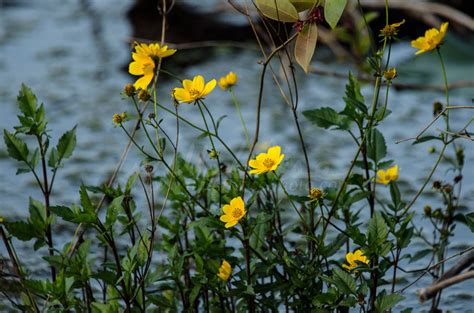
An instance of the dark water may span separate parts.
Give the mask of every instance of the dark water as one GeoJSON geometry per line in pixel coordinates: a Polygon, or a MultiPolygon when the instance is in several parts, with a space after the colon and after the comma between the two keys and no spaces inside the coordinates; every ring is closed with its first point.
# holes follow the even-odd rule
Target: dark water
{"type": "MultiPolygon", "coordinates": [[[[7,8],[0,6],[0,103],[2,110],[0,117],[0,128],[12,129],[16,122],[17,107],[15,99],[22,81],[30,86],[45,105],[54,143],[60,134],[78,124],[78,145],[72,158],[59,173],[53,198],[54,204],[69,204],[78,200],[78,188],[80,181],[93,186],[104,182],[113,170],[127,141],[120,129],[114,128],[110,118],[115,112],[133,111],[131,104],[121,98],[120,93],[124,85],[133,79],[122,70],[130,58],[127,41],[130,35],[130,28],[124,16],[132,1],[92,0],[92,12],[81,1],[44,0],[40,1],[18,1],[20,5],[7,8]]],[[[444,94],[434,92],[391,90],[389,106],[393,113],[381,127],[387,141],[389,157],[400,165],[400,179],[407,201],[421,184],[435,161],[437,155],[428,153],[429,143],[413,146],[409,143],[395,144],[396,140],[413,136],[432,119],[432,103],[436,100],[444,101],[444,94]]],[[[285,164],[287,171],[285,178],[291,192],[304,194],[304,184],[298,183],[305,174],[303,160],[290,110],[282,101],[268,79],[263,105],[261,149],[268,145],[281,144],[287,157],[285,164]]],[[[262,57],[253,49],[234,51],[222,48],[217,50],[213,57],[187,69],[179,75],[187,78],[201,73],[208,79],[217,78],[231,70],[239,74],[240,82],[235,90],[251,133],[255,123],[255,106],[261,65],[256,62],[262,57]]],[[[310,155],[314,185],[326,187],[335,186],[340,180],[356,150],[344,133],[319,130],[301,118],[310,155]]],[[[0,215],[9,218],[26,215],[29,196],[41,198],[34,181],[29,175],[15,176],[17,163],[7,158],[3,140],[0,147],[0,215]]],[[[400,42],[392,48],[392,64],[397,66],[400,81],[442,85],[441,74],[435,53],[414,57],[414,51],[407,42],[400,42]]],[[[345,80],[305,74],[298,72],[301,110],[323,106],[343,108],[342,94],[345,80]]],[[[471,54],[474,44],[449,35],[443,48],[450,81],[472,79],[474,64],[471,54]]],[[[217,88],[206,100],[214,116],[228,115],[220,131],[231,146],[243,146],[245,142],[235,110],[229,96],[217,88]]],[[[472,290],[474,286],[472,280],[448,289],[443,294],[442,308],[458,312],[471,312],[465,305],[473,302],[472,290]]],[[[181,150],[187,159],[207,160],[206,149],[210,148],[206,140],[196,140],[197,134],[189,128],[181,127],[181,150]]],[[[474,201],[474,150],[471,142],[459,141],[465,147],[466,165],[463,185],[464,203],[471,206],[474,201]]],[[[459,224],[448,255],[454,254],[472,244],[474,235],[464,226],[459,224]]],[[[351,69],[351,65],[334,63],[330,54],[321,49],[316,52],[315,66],[344,73],[351,69]]],[[[405,292],[407,298],[402,305],[415,307],[414,312],[425,312],[429,307],[419,305],[414,291],[430,283],[427,276],[405,292]]],[[[121,173],[122,181],[130,174],[140,170],[140,157],[133,148],[121,173]]],[[[474,92],[473,88],[455,90],[451,95],[451,103],[457,105],[470,105],[474,92]]],[[[171,101],[168,96],[175,83],[170,81],[160,84],[158,94],[162,104],[171,107],[171,101]]],[[[427,191],[414,208],[421,217],[423,205],[430,204],[434,209],[441,204],[427,191]]],[[[452,125],[463,125],[472,119],[472,112],[460,111],[452,113],[452,125]]],[[[182,105],[180,113],[200,123],[196,110],[192,105],[182,105]]],[[[441,180],[453,177],[444,163],[433,177],[441,180]]],[[[405,265],[407,269],[422,268],[427,260],[405,265]]],[[[21,255],[28,256],[27,244],[19,243],[21,255]]],[[[163,115],[165,125],[174,126],[173,117],[163,115]]],[[[424,225],[428,235],[431,230],[426,220],[419,219],[419,225],[424,225]]],[[[367,99],[371,97],[371,86],[362,89],[367,99]]],[[[411,248],[415,252],[422,244],[415,242],[411,248]]],[[[443,124],[435,124],[430,132],[434,132],[443,124]]],[[[416,276],[405,275],[409,282],[416,276]]],[[[211,7],[214,1],[207,1],[211,7]]]]}

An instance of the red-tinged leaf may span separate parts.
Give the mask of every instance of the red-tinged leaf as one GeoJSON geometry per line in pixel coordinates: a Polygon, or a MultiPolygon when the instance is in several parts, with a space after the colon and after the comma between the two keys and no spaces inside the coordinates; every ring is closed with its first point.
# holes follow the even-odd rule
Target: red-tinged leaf
{"type": "Polygon", "coordinates": [[[315,24],[307,24],[303,29],[298,35],[296,40],[295,49],[295,57],[297,62],[302,68],[308,74],[310,63],[314,53],[317,41],[318,36],[317,25],[315,24]]]}

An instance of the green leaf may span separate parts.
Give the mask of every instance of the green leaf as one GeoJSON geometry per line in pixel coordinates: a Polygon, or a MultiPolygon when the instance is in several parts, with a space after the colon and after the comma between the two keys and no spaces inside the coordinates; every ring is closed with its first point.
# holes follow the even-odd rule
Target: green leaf
{"type": "Polygon", "coordinates": [[[392,201],[396,207],[397,207],[401,200],[401,196],[400,191],[396,182],[391,182],[390,185],[390,192],[392,201]]]}
{"type": "Polygon", "coordinates": [[[75,126],[69,131],[68,131],[62,135],[58,142],[56,149],[57,149],[60,163],[62,159],[66,159],[69,158],[72,154],[74,150],[76,143],[76,126],[75,126]]]}
{"type": "Polygon", "coordinates": [[[362,112],[366,116],[368,116],[368,110],[365,104],[365,101],[361,93],[360,86],[359,82],[355,76],[354,77],[350,71],[349,73],[349,81],[346,86],[345,97],[343,98],[346,103],[348,107],[345,111],[352,111],[356,109],[362,112]]]}
{"type": "Polygon", "coordinates": [[[85,186],[81,184],[80,189],[80,198],[81,204],[85,211],[88,212],[95,212],[95,209],[89,197],[85,186]]]}
{"type": "Polygon", "coordinates": [[[24,162],[28,164],[28,157],[29,151],[27,146],[26,143],[17,137],[12,133],[11,133],[6,130],[4,130],[4,140],[7,147],[8,154],[13,158],[19,161],[20,161],[24,162]]]}
{"type": "Polygon", "coordinates": [[[34,118],[36,113],[37,107],[37,99],[36,97],[31,90],[31,89],[24,84],[22,84],[19,94],[17,98],[17,102],[21,111],[25,116],[29,117],[34,118]]]}
{"type": "Polygon", "coordinates": [[[28,241],[36,237],[36,235],[34,231],[32,231],[32,225],[28,223],[20,221],[16,221],[18,222],[11,222],[5,223],[5,225],[9,233],[20,240],[24,241],[28,241]]]}
{"type": "Polygon", "coordinates": [[[70,208],[63,206],[52,206],[51,208],[50,206],[50,211],[56,215],[60,217],[66,221],[70,222],[74,222],[75,220],[76,215],[70,208]]]}
{"type": "Polygon", "coordinates": [[[339,20],[342,15],[343,12],[347,3],[347,0],[326,0],[324,6],[324,15],[326,20],[333,30],[336,27],[339,20]]]}
{"type": "Polygon", "coordinates": [[[316,23],[310,23],[305,25],[301,32],[298,34],[295,45],[295,58],[297,62],[307,74],[309,70],[309,66],[315,50],[318,36],[318,31],[316,23]]]}
{"type": "Polygon", "coordinates": [[[357,286],[356,287],[356,282],[352,276],[345,271],[337,268],[333,270],[333,279],[335,284],[342,293],[349,294],[356,294],[357,286]]]}
{"type": "Polygon", "coordinates": [[[290,0],[291,4],[295,7],[298,12],[304,11],[304,10],[316,8],[319,4],[320,0],[290,0]]]}
{"type": "Polygon", "coordinates": [[[399,294],[395,293],[388,295],[384,294],[386,293],[382,293],[378,295],[376,300],[375,307],[377,313],[384,313],[388,311],[394,307],[398,302],[402,301],[405,297],[399,294]]]}
{"type": "Polygon", "coordinates": [[[114,199],[109,206],[107,210],[106,216],[106,220],[105,224],[109,226],[113,225],[117,219],[117,218],[119,211],[123,211],[122,204],[124,197],[123,195],[114,199]]]}
{"type": "Polygon", "coordinates": [[[465,215],[466,224],[468,225],[472,233],[473,231],[474,233],[474,212],[470,213],[469,213],[465,215]]]}
{"type": "Polygon", "coordinates": [[[303,111],[303,115],[310,121],[320,127],[327,129],[333,126],[335,126],[339,128],[343,128],[344,124],[343,118],[333,109],[329,107],[320,108],[311,110],[303,111]]]}
{"type": "Polygon", "coordinates": [[[289,0],[256,0],[256,5],[262,14],[271,19],[283,22],[296,22],[299,18],[298,13],[296,9],[289,0]]]}
{"type": "Polygon", "coordinates": [[[376,212],[373,216],[369,222],[368,227],[368,242],[369,246],[373,248],[377,248],[381,246],[385,241],[387,237],[388,233],[388,227],[380,213],[376,212]]]}
{"type": "Polygon", "coordinates": [[[369,141],[368,150],[368,154],[369,158],[373,160],[377,163],[386,156],[387,152],[387,148],[386,143],[384,137],[381,132],[376,129],[374,129],[371,134],[370,143],[369,141]]]}
{"type": "Polygon", "coordinates": [[[52,148],[50,151],[48,161],[48,166],[52,168],[57,168],[59,161],[59,157],[58,152],[56,148],[52,148]]]}

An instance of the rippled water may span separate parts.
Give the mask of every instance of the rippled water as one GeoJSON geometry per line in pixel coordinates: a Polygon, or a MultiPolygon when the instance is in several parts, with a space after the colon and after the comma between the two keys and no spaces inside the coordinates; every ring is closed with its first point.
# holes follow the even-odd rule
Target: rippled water
{"type": "MultiPolygon", "coordinates": [[[[130,103],[121,99],[120,91],[132,79],[122,70],[129,60],[128,39],[130,35],[130,28],[124,16],[132,1],[91,0],[95,15],[78,1],[43,0],[39,1],[18,1],[18,6],[2,7],[0,2],[0,103],[2,110],[0,117],[0,128],[13,129],[18,111],[15,101],[21,82],[28,84],[45,104],[54,143],[60,134],[78,124],[78,145],[73,156],[59,174],[53,200],[54,204],[69,204],[77,201],[80,181],[93,186],[104,182],[113,170],[127,141],[121,131],[113,127],[111,117],[115,112],[132,111],[130,103]]],[[[413,146],[409,143],[395,144],[396,140],[413,136],[432,118],[432,104],[434,100],[444,101],[443,93],[391,90],[390,95],[390,109],[394,112],[381,127],[387,140],[389,157],[399,163],[402,186],[407,200],[422,182],[435,160],[436,155],[428,153],[428,144],[413,146]]],[[[180,75],[187,78],[201,73],[208,79],[220,76],[233,69],[239,76],[240,80],[236,90],[248,127],[252,130],[255,123],[255,106],[261,65],[257,63],[261,56],[252,49],[235,51],[218,48],[213,58],[188,68],[180,75]]],[[[261,142],[282,145],[288,158],[286,180],[293,193],[304,193],[304,185],[298,184],[298,178],[304,177],[303,159],[290,111],[281,100],[271,81],[267,80],[263,109],[261,142]]],[[[310,156],[314,185],[333,186],[338,183],[355,151],[349,138],[341,132],[330,132],[315,128],[301,118],[310,156]]],[[[12,218],[25,215],[29,196],[41,198],[30,175],[15,176],[17,164],[8,158],[2,141],[0,145],[0,215],[12,218]]],[[[400,42],[393,48],[392,59],[399,73],[399,81],[421,83],[442,84],[440,71],[435,53],[415,57],[407,42],[400,42]]],[[[323,106],[342,108],[343,104],[341,97],[345,80],[313,75],[307,76],[298,71],[301,110],[323,106]]],[[[449,35],[443,50],[447,64],[449,81],[472,79],[474,64],[471,54],[474,44],[449,35]]],[[[229,95],[217,90],[208,97],[207,102],[215,116],[227,115],[221,130],[223,137],[233,146],[242,146],[244,138],[229,95]]],[[[470,281],[446,290],[443,294],[442,307],[457,312],[473,312],[465,308],[465,303],[472,303],[474,282],[470,281]]],[[[466,164],[463,186],[464,203],[468,205],[474,202],[474,151],[472,143],[464,140],[466,164]]],[[[196,141],[197,134],[189,128],[182,127],[181,148],[186,157],[197,159],[200,154],[206,159],[205,149],[210,148],[206,140],[196,141]]],[[[315,67],[344,72],[351,70],[351,65],[334,63],[329,53],[321,49],[316,52],[315,67]]],[[[473,242],[473,235],[464,225],[458,225],[449,255],[461,250],[473,242]]],[[[430,282],[426,277],[405,292],[407,298],[401,306],[416,306],[415,312],[428,311],[427,306],[418,306],[415,291],[430,282]]],[[[469,105],[474,94],[473,88],[452,91],[451,104],[469,105]]],[[[122,172],[122,178],[139,169],[140,157],[133,149],[122,172]]],[[[174,82],[163,82],[159,89],[159,97],[164,105],[172,105],[168,96],[174,82]]],[[[452,112],[452,125],[464,125],[472,116],[469,111],[452,112]]],[[[424,204],[439,205],[428,191],[414,208],[420,213],[424,204]]],[[[184,105],[180,109],[183,115],[200,123],[193,107],[184,105]]],[[[445,163],[435,175],[435,179],[449,179],[451,175],[445,163]]],[[[165,125],[172,127],[174,120],[169,116],[163,115],[165,125]]],[[[424,267],[423,262],[406,265],[408,269],[424,267]]],[[[371,98],[371,89],[369,85],[363,89],[366,98],[371,98]]],[[[28,256],[26,249],[21,248],[20,255],[28,256]]],[[[416,251],[421,245],[416,243],[410,248],[416,251]]],[[[19,243],[21,247],[29,247],[29,243],[19,243]]],[[[442,124],[433,126],[432,133],[442,124]]],[[[427,221],[420,219],[421,226],[427,221]]],[[[410,282],[413,277],[405,275],[410,282]]]]}

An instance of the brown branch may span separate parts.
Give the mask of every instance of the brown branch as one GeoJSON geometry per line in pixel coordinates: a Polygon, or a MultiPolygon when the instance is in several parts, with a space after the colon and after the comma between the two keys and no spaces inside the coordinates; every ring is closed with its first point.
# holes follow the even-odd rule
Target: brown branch
{"type": "MultiPolygon", "coordinates": [[[[421,2],[401,0],[390,0],[389,6],[392,10],[394,9],[405,10],[420,16],[430,16],[430,19],[423,19],[434,27],[438,27],[440,25],[433,25],[438,20],[434,17],[437,15],[462,26],[471,31],[474,31],[474,20],[468,15],[445,4],[429,2],[421,2]]],[[[360,3],[363,7],[375,9],[380,9],[385,8],[385,0],[360,0],[360,3]]]]}
{"type": "Polygon", "coordinates": [[[430,286],[426,288],[420,289],[418,293],[419,295],[420,302],[423,303],[428,300],[434,297],[437,293],[446,288],[452,285],[457,284],[463,281],[474,278],[474,269],[469,271],[452,277],[430,286]]]}

